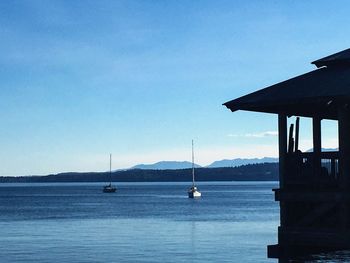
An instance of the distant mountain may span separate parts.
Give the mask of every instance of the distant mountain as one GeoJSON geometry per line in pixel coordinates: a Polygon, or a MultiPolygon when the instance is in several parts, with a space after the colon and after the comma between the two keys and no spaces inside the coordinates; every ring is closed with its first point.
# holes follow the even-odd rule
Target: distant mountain
{"type": "MultiPolygon", "coordinates": [[[[134,166],[131,168],[129,169],[134,169],[153,170],[164,170],[171,169],[169,170],[180,169],[185,169],[192,168],[192,163],[190,162],[185,161],[181,162],[177,161],[162,161],[152,164],[141,164],[134,166]]],[[[196,168],[202,167],[196,164],[195,165],[196,168]]]]}
{"type": "Polygon", "coordinates": [[[248,159],[250,158],[243,159],[239,158],[230,160],[226,159],[220,161],[216,161],[205,167],[209,168],[228,167],[235,167],[243,165],[251,164],[268,163],[276,163],[280,160],[277,158],[269,157],[265,157],[263,158],[256,158],[248,159]]]}

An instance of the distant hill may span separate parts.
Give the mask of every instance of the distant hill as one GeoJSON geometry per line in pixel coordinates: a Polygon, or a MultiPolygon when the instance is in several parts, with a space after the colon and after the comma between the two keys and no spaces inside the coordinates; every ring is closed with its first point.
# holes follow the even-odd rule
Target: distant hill
{"type": "MultiPolygon", "coordinates": [[[[278,180],[278,163],[264,163],[262,164],[251,164],[232,168],[196,168],[196,181],[274,181],[278,180]]],[[[191,169],[171,169],[165,170],[131,169],[133,170],[128,170],[112,172],[112,181],[119,182],[180,182],[185,181],[190,182],[192,179],[192,174],[191,169]]],[[[63,173],[44,176],[30,176],[8,177],[0,177],[0,183],[7,183],[20,182],[24,183],[31,182],[106,182],[109,177],[109,173],[107,172],[95,173],[63,173]]]]}
{"type": "MultiPolygon", "coordinates": [[[[141,164],[133,166],[131,169],[136,169],[151,170],[155,170],[180,169],[185,169],[192,168],[192,164],[191,162],[183,161],[182,162],[176,161],[162,161],[152,164],[141,164]]],[[[196,168],[202,167],[196,164],[195,165],[196,168]]]]}
{"type": "Polygon", "coordinates": [[[225,159],[220,161],[216,161],[205,167],[209,168],[228,167],[235,167],[243,165],[251,164],[268,163],[276,163],[280,160],[277,158],[269,157],[266,157],[262,158],[251,158],[253,159],[246,158],[244,159],[240,158],[229,160],[230,159],[225,159]]]}

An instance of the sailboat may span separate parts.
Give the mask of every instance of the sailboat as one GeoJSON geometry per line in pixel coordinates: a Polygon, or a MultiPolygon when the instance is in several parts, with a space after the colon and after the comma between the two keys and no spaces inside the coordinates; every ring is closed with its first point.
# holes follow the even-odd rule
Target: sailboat
{"type": "Polygon", "coordinates": [[[116,187],[112,185],[111,180],[112,182],[112,173],[111,168],[112,156],[110,153],[110,168],[109,177],[110,181],[109,179],[110,183],[109,184],[103,187],[103,192],[108,193],[112,193],[116,191],[116,187]]]}
{"type": "Polygon", "coordinates": [[[201,197],[201,194],[195,184],[195,180],[194,163],[194,152],[193,139],[192,141],[192,185],[190,189],[188,191],[188,197],[191,198],[197,198],[201,197]]]}

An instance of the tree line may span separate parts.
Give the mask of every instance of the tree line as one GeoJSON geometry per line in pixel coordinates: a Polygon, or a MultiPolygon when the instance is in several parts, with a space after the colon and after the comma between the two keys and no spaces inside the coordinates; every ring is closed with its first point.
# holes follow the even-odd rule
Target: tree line
{"type": "MultiPolygon", "coordinates": [[[[99,182],[103,182],[111,180],[117,182],[173,182],[192,181],[192,169],[161,170],[130,169],[132,170],[113,171],[110,177],[110,172],[89,172],[79,173],[73,172],[54,174],[43,176],[24,176],[14,177],[6,176],[0,177],[0,182],[4,183],[17,182],[99,182]]],[[[195,173],[196,181],[274,181],[278,180],[278,163],[264,163],[260,164],[251,164],[234,167],[212,168],[196,168],[195,173]]]]}

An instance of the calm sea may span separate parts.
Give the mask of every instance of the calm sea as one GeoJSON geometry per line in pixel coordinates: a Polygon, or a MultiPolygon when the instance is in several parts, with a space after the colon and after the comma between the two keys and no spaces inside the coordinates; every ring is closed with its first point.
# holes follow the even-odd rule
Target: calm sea
{"type": "Polygon", "coordinates": [[[93,183],[45,184],[0,184],[0,262],[58,262],[62,263],[81,262],[156,262],[277,262],[266,258],[266,246],[277,242],[277,228],[279,221],[279,212],[278,203],[274,201],[272,189],[277,187],[277,182],[203,182],[198,184],[203,196],[200,200],[187,199],[188,183],[117,183],[118,192],[110,194],[102,193],[102,184],[93,183]]]}

